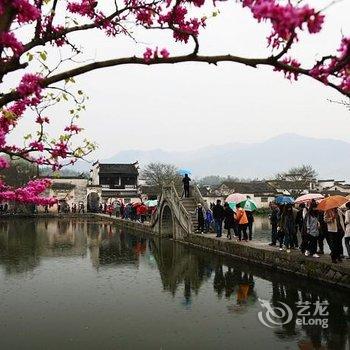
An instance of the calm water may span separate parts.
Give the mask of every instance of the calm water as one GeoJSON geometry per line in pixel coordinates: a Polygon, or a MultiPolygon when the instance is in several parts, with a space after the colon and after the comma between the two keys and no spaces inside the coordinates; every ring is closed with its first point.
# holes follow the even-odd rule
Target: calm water
{"type": "Polygon", "coordinates": [[[128,232],[118,230],[111,225],[79,220],[29,220],[0,222],[0,349],[238,349],[349,349],[350,311],[350,294],[282,274],[269,272],[264,269],[184,246],[168,240],[150,240],[128,232]],[[308,324],[298,325],[296,319],[297,301],[321,302],[328,301],[327,328],[308,324]],[[258,314],[263,311],[259,298],[279,307],[283,301],[293,312],[292,320],[287,324],[269,328],[259,321],[258,314]]]}

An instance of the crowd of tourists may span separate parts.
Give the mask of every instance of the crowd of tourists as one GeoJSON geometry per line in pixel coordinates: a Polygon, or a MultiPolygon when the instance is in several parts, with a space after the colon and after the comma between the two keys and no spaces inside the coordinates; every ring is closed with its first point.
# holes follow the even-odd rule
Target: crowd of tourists
{"type": "Polygon", "coordinates": [[[227,239],[237,238],[238,241],[245,241],[252,240],[254,217],[253,212],[245,210],[240,203],[236,204],[235,212],[226,201],[223,206],[218,198],[216,203],[211,203],[210,208],[206,209],[199,203],[196,209],[196,218],[198,222],[197,232],[202,233],[209,232],[212,227],[216,233],[216,237],[222,237],[223,229],[227,230],[227,239]]]}
{"type": "Polygon", "coordinates": [[[350,202],[346,203],[342,208],[334,208],[324,211],[318,210],[316,201],[312,200],[308,205],[301,203],[297,208],[293,204],[279,205],[273,202],[269,204],[271,211],[270,220],[272,228],[270,246],[277,246],[281,250],[285,250],[288,254],[293,249],[299,249],[303,254],[316,258],[325,253],[325,242],[329,246],[330,254],[333,263],[341,262],[344,257],[343,244],[343,238],[349,259],[350,255],[350,202]]]}
{"type": "MultiPolygon", "coordinates": [[[[341,262],[344,257],[343,240],[348,254],[347,258],[350,259],[350,202],[346,203],[343,208],[333,208],[329,210],[323,211],[318,210],[316,201],[312,200],[308,204],[302,203],[297,206],[290,204],[279,205],[274,202],[270,202],[271,241],[270,246],[279,248],[279,250],[289,253],[293,250],[299,250],[306,256],[311,256],[314,258],[318,258],[325,253],[325,243],[329,247],[331,259],[333,263],[341,262]]],[[[225,229],[227,239],[235,239],[240,242],[246,242],[253,239],[253,231],[254,215],[253,211],[245,210],[239,202],[234,211],[226,201],[223,206],[220,199],[216,201],[218,202],[210,204],[209,208],[205,208],[200,204],[198,204],[195,212],[198,224],[196,232],[201,234],[214,231],[219,239],[222,236],[225,229]]]]}
{"type": "Polygon", "coordinates": [[[116,217],[127,220],[142,222],[142,223],[150,219],[150,215],[151,217],[154,207],[148,207],[145,203],[141,202],[136,202],[132,203],[132,202],[125,204],[122,202],[114,202],[113,204],[109,204],[105,203],[104,204],[100,204],[99,208],[99,212],[111,216],[115,214],[116,217]]]}

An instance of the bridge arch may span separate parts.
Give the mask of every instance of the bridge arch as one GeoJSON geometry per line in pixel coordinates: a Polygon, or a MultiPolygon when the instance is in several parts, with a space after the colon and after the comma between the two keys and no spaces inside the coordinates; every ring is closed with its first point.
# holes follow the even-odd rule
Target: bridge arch
{"type": "Polygon", "coordinates": [[[174,235],[175,226],[173,213],[170,206],[166,203],[165,202],[161,209],[160,222],[160,226],[159,224],[160,230],[160,235],[164,237],[173,237],[174,235]]]}

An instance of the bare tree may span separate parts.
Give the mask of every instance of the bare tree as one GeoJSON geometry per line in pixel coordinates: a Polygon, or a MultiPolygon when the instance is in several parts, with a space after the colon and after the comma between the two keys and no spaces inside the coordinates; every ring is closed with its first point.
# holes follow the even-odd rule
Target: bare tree
{"type": "MultiPolygon", "coordinates": [[[[309,189],[312,182],[315,181],[318,175],[317,171],[310,165],[301,165],[299,166],[290,168],[288,171],[277,174],[275,178],[286,191],[287,189],[292,196],[297,196],[301,195],[304,191],[309,189]]],[[[274,181],[272,179],[272,184],[274,181]]]]}
{"type": "Polygon", "coordinates": [[[157,162],[154,162],[147,165],[141,173],[141,175],[145,180],[147,185],[156,187],[158,192],[160,193],[164,185],[169,185],[173,182],[177,189],[181,188],[182,179],[176,166],[169,164],[157,162]]]}

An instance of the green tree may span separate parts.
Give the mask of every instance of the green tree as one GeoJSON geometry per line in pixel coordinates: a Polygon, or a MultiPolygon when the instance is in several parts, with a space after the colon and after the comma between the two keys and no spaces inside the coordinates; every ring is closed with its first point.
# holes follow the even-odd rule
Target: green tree
{"type": "Polygon", "coordinates": [[[38,169],[37,165],[25,160],[21,159],[14,159],[10,161],[10,167],[0,170],[0,177],[4,180],[6,184],[14,187],[19,187],[23,186],[28,183],[28,181],[32,180],[38,177],[38,169]]]}

